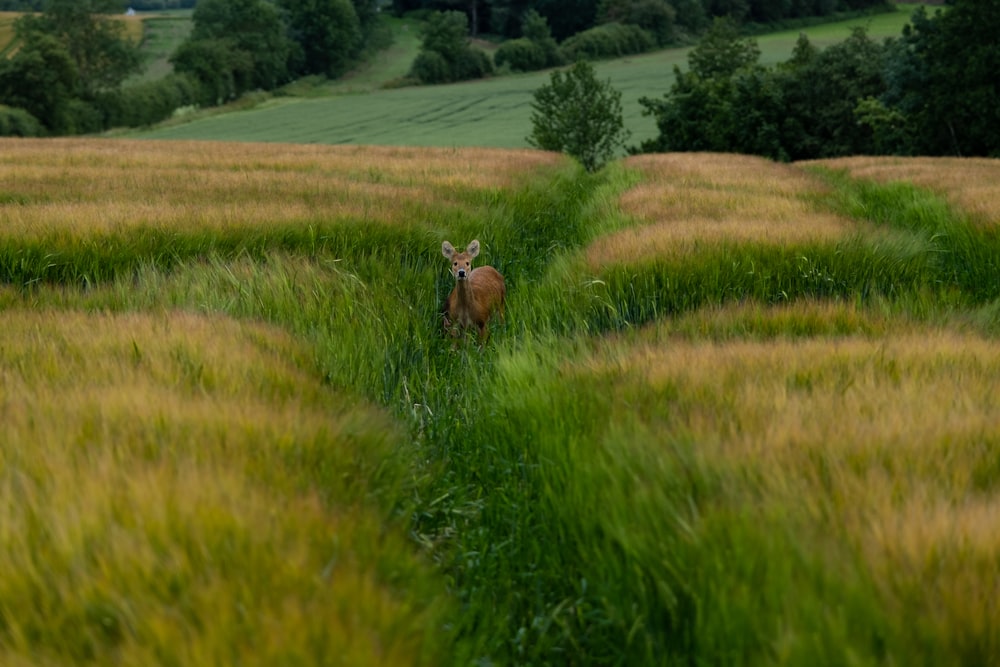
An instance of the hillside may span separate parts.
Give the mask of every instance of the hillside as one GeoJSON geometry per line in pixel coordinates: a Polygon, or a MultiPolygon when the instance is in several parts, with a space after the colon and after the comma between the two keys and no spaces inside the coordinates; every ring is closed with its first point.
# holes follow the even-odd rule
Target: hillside
{"type": "MultiPolygon", "coordinates": [[[[397,46],[344,80],[297,97],[298,87],[290,86],[289,95],[270,99],[252,109],[240,103],[231,114],[208,109],[204,116],[187,116],[157,128],[128,133],[138,138],[296,142],[424,146],[467,146],[517,148],[528,147],[525,137],[530,133],[531,102],[534,91],[549,81],[549,72],[511,75],[449,85],[383,89],[380,85],[399,78],[408,68],[419,46],[414,23],[396,21],[394,25],[397,46]]],[[[639,97],[663,95],[672,83],[674,65],[686,70],[688,49],[670,49],[596,64],[597,74],[622,93],[623,116],[634,145],[657,135],[654,118],[643,115],[639,97]]],[[[901,5],[896,13],[790,30],[757,37],[764,65],[787,60],[800,33],[805,33],[816,46],[823,47],[844,40],[854,26],[865,26],[873,38],[899,36],[915,5],[901,5]]]]}
{"type": "Polygon", "coordinates": [[[525,150],[61,139],[0,141],[0,309],[0,402],[5,428],[0,457],[0,664],[367,665],[570,664],[988,664],[1000,651],[997,425],[1000,386],[999,163],[995,160],[864,158],[791,165],[732,155],[672,154],[626,158],[595,177],[560,155],[525,150]],[[475,239],[508,281],[507,316],[481,351],[470,339],[454,350],[441,331],[439,304],[451,286],[440,244],[475,239]]]}

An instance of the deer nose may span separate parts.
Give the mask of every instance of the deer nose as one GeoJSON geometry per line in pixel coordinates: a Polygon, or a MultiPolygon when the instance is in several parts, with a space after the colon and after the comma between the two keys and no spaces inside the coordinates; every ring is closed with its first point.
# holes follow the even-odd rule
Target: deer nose
{"type": "Polygon", "coordinates": [[[466,278],[466,270],[464,269],[459,269],[457,273],[457,278],[462,279],[466,278]]]}

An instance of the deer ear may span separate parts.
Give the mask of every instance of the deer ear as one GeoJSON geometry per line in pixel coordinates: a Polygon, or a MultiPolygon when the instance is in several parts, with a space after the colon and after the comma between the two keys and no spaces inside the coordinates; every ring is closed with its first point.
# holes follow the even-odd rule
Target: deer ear
{"type": "Polygon", "coordinates": [[[471,258],[475,258],[479,253],[480,249],[480,245],[478,240],[473,240],[467,245],[466,252],[471,258]]]}
{"type": "Polygon", "coordinates": [[[446,258],[451,259],[455,253],[455,249],[448,241],[444,241],[442,245],[442,253],[446,258]]]}

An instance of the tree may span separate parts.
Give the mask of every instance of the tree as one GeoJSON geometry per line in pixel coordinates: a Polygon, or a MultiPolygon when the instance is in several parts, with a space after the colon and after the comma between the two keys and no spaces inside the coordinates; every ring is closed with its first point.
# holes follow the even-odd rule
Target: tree
{"type": "Polygon", "coordinates": [[[411,67],[410,75],[426,84],[443,83],[483,77],[493,71],[493,66],[488,56],[483,51],[469,47],[467,33],[467,19],[464,13],[456,11],[434,13],[430,16],[423,29],[421,50],[411,67]]]}
{"type": "Polygon", "coordinates": [[[17,37],[24,46],[44,35],[52,37],[65,49],[74,66],[75,74],[71,92],[78,97],[92,101],[100,92],[118,87],[127,77],[141,70],[141,61],[137,46],[125,37],[123,23],[108,16],[119,12],[119,3],[114,0],[50,0],[44,13],[37,15],[28,14],[17,20],[15,29],[17,37]]]}
{"type": "Polygon", "coordinates": [[[209,76],[209,82],[229,79],[233,80],[234,96],[256,88],[271,90],[288,80],[291,43],[286,34],[286,26],[277,7],[267,0],[199,0],[192,17],[194,26],[189,37],[172,59],[176,70],[189,73],[202,79],[213,66],[233,67],[209,76]],[[200,57],[209,53],[213,59],[209,62],[200,61],[200,57]]]}
{"type": "Polygon", "coordinates": [[[887,66],[888,92],[882,99],[889,109],[903,114],[909,121],[908,133],[914,137],[917,152],[935,154],[1000,156],[1000,89],[996,83],[1000,65],[1000,51],[996,47],[996,36],[1000,30],[1000,2],[976,0],[953,0],[952,7],[929,18],[923,8],[913,15],[912,28],[905,30],[901,44],[893,51],[887,66]]]}
{"type": "Polygon", "coordinates": [[[6,105],[26,110],[51,132],[58,134],[67,133],[73,125],[69,112],[70,102],[77,77],[77,71],[67,50],[56,37],[46,34],[38,34],[23,43],[12,58],[0,62],[0,97],[6,105]]]}
{"type": "Polygon", "coordinates": [[[556,71],[551,74],[549,83],[535,91],[532,106],[533,133],[526,139],[531,145],[541,149],[565,152],[575,158],[590,172],[600,169],[623,146],[629,135],[622,118],[621,93],[612,88],[609,81],[599,82],[593,66],[581,60],[566,71],[556,71]]]}
{"type": "Polygon", "coordinates": [[[709,29],[689,55],[688,60],[690,71],[695,75],[703,79],[730,76],[740,69],[758,62],[760,55],[760,50],[755,40],[748,38],[741,38],[738,24],[732,17],[716,18],[709,29]]]}
{"type": "MultiPolygon", "coordinates": [[[[643,142],[638,150],[644,152],[669,151],[737,151],[737,135],[745,137],[754,130],[747,127],[750,110],[737,104],[737,98],[742,98],[742,105],[750,102],[746,98],[759,90],[770,109],[775,106],[774,91],[770,86],[758,86],[764,76],[758,63],[760,52],[755,40],[741,38],[735,20],[715,19],[710,29],[688,57],[689,71],[685,72],[674,66],[675,80],[670,90],[662,99],[640,98],[639,103],[645,108],[643,114],[655,116],[660,133],[657,138],[643,142]]],[[[765,122],[765,117],[757,117],[758,122],[765,122]]],[[[766,119],[767,126],[772,125],[772,120],[766,119]]],[[[752,144],[761,144],[755,139],[752,144]]]]}
{"type": "Polygon", "coordinates": [[[303,74],[320,74],[335,78],[344,73],[362,49],[364,42],[359,18],[350,0],[281,0],[282,7],[286,10],[291,34],[301,54],[301,61],[295,69],[303,74]]]}
{"type": "Polygon", "coordinates": [[[871,40],[864,29],[859,27],[844,41],[809,56],[802,37],[794,58],[781,69],[785,74],[782,83],[787,117],[794,123],[798,139],[789,132],[783,140],[787,155],[793,160],[821,158],[875,152],[872,128],[860,123],[856,111],[859,103],[866,98],[877,98],[885,93],[886,87],[883,71],[885,46],[871,40]]]}
{"type": "Polygon", "coordinates": [[[51,0],[43,14],[25,14],[15,22],[15,32],[18,48],[12,57],[0,62],[0,94],[5,103],[27,110],[53,134],[63,134],[101,129],[103,120],[99,104],[103,96],[118,89],[127,76],[141,69],[137,46],[124,37],[122,24],[103,13],[119,11],[115,0],[51,0]]]}

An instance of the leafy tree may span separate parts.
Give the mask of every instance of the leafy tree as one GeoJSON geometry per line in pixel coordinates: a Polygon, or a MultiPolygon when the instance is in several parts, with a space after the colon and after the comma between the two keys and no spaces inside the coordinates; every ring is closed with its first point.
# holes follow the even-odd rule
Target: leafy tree
{"type": "Polygon", "coordinates": [[[248,88],[252,79],[253,62],[249,54],[238,48],[231,40],[217,39],[200,39],[183,42],[170,58],[176,72],[190,76],[199,82],[201,90],[198,101],[202,104],[212,106],[234,99],[248,88]]]}
{"type": "Polygon", "coordinates": [[[108,16],[119,12],[119,3],[114,0],[50,0],[44,13],[36,15],[28,14],[18,19],[15,29],[17,37],[24,46],[44,35],[53,37],[66,51],[74,66],[75,73],[71,93],[75,96],[91,100],[101,91],[116,88],[130,75],[141,70],[141,62],[137,46],[125,37],[123,23],[108,16]]]}
{"type": "Polygon", "coordinates": [[[361,23],[354,6],[350,0],[281,0],[282,7],[286,10],[290,30],[300,56],[296,71],[300,73],[319,74],[336,77],[344,73],[360,52],[364,45],[361,23]]]}
{"type": "Polygon", "coordinates": [[[535,91],[532,106],[533,133],[526,139],[531,145],[541,149],[565,152],[579,161],[587,171],[597,171],[623,146],[629,135],[622,118],[621,93],[612,88],[609,81],[602,82],[597,79],[593,66],[581,60],[566,71],[556,71],[551,74],[549,83],[535,91]]]}
{"type": "Polygon", "coordinates": [[[40,32],[24,42],[14,56],[7,60],[0,61],[0,97],[6,105],[23,109],[29,113],[51,132],[59,134],[68,132],[72,126],[69,109],[77,77],[77,70],[67,49],[55,36],[40,32]]]}
{"type": "Polygon", "coordinates": [[[456,11],[433,13],[423,28],[421,49],[411,68],[411,76],[427,84],[451,82],[483,77],[493,71],[493,66],[488,56],[481,50],[472,48],[468,43],[467,30],[467,20],[464,13],[456,11]]]}
{"type": "Polygon", "coordinates": [[[137,46],[124,37],[123,25],[103,12],[119,11],[115,0],[51,0],[44,13],[24,15],[14,23],[18,49],[12,57],[0,63],[0,94],[6,103],[26,110],[51,132],[57,134],[99,130],[104,122],[97,106],[102,95],[119,88],[126,77],[141,69],[137,46]]]}
{"type": "MultiPolygon", "coordinates": [[[[644,141],[638,150],[642,152],[669,151],[734,151],[737,134],[747,135],[748,130],[739,126],[745,123],[744,110],[737,106],[737,98],[749,96],[754,91],[748,82],[762,79],[758,62],[760,52],[755,40],[741,38],[735,20],[715,19],[709,31],[688,56],[689,71],[685,72],[674,66],[675,82],[662,100],[643,97],[638,101],[645,109],[643,114],[655,116],[660,133],[656,139],[644,141]]],[[[773,91],[768,89],[768,98],[773,97],[773,91]]]]}
{"type": "Polygon", "coordinates": [[[172,59],[175,70],[197,76],[210,87],[220,81],[232,81],[234,91],[233,96],[256,88],[271,90],[289,79],[288,65],[292,47],[286,33],[286,26],[277,7],[267,0],[200,0],[194,12],[192,33],[172,59]],[[214,67],[228,68],[213,75],[209,71],[214,67]]]}
{"type": "Polygon", "coordinates": [[[675,69],[676,79],[669,93],[662,99],[640,98],[644,113],[655,116],[660,133],[656,139],[643,142],[639,151],[711,151],[753,153],[779,160],[794,160],[876,152],[877,144],[871,123],[888,122],[891,117],[880,113],[869,102],[859,107],[864,100],[876,98],[886,91],[882,68],[885,47],[870,40],[863,29],[858,29],[846,40],[823,51],[816,50],[804,36],[800,38],[790,61],[771,70],[759,64],[756,44],[739,38],[737,33],[718,20],[710,33],[689,56],[690,72],[675,69]]]}
{"type": "Polygon", "coordinates": [[[747,38],[741,38],[739,26],[731,16],[714,19],[710,29],[702,38],[696,48],[689,54],[688,61],[691,73],[701,78],[709,78],[730,76],[740,69],[758,62],[760,55],[760,50],[755,40],[747,38]]]}
{"type": "Polygon", "coordinates": [[[996,36],[1000,30],[1000,3],[995,1],[953,0],[951,7],[930,17],[922,7],[913,16],[911,29],[906,30],[901,41],[891,53],[887,66],[888,89],[882,100],[888,109],[904,115],[908,124],[907,133],[913,136],[916,153],[998,156],[1000,152],[1000,89],[996,84],[1000,69],[1000,51],[996,47],[996,36]]]}
{"type": "Polygon", "coordinates": [[[553,37],[546,18],[542,16],[535,10],[531,9],[525,15],[522,24],[522,35],[540,49],[544,57],[544,67],[548,67],[562,64],[557,42],[553,37]]]}
{"type": "Polygon", "coordinates": [[[599,9],[599,15],[603,23],[618,23],[639,26],[652,35],[659,46],[666,45],[675,39],[675,25],[676,12],[673,7],[664,0],[602,0],[599,9]]]}
{"type": "Polygon", "coordinates": [[[532,71],[563,64],[563,59],[558,45],[552,37],[548,27],[547,20],[534,10],[529,10],[522,25],[522,38],[507,40],[502,43],[494,54],[494,61],[497,67],[508,66],[514,71],[532,71]]]}
{"type": "Polygon", "coordinates": [[[794,125],[794,132],[790,129],[783,142],[790,159],[809,159],[874,152],[872,128],[858,122],[856,108],[863,99],[880,97],[886,90],[883,68],[885,47],[871,40],[863,28],[856,28],[848,39],[809,56],[800,41],[796,55],[783,69],[785,75],[783,83],[786,114],[794,125]]]}

